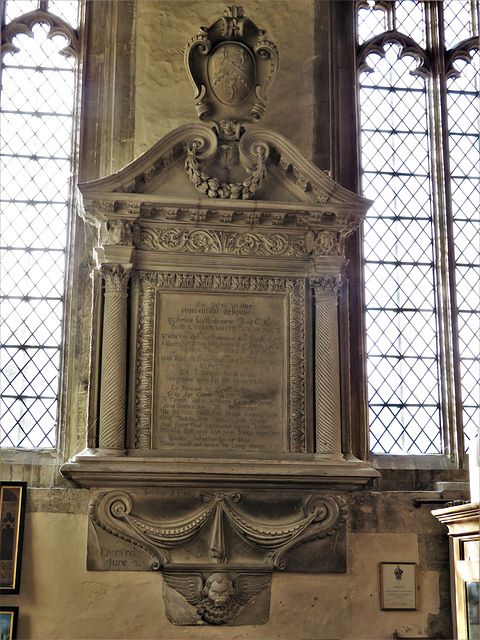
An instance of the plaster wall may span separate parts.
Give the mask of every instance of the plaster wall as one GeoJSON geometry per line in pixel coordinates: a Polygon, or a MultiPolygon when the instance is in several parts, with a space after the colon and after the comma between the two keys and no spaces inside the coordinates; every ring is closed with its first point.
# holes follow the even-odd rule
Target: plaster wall
{"type": "Polygon", "coordinates": [[[86,572],[87,507],[88,490],[30,489],[28,494],[21,591],[20,596],[5,596],[2,603],[20,606],[19,638],[99,638],[219,639],[230,640],[242,638],[277,640],[372,639],[391,638],[395,629],[401,637],[429,636],[429,630],[441,630],[444,638],[451,637],[448,598],[448,546],[442,525],[431,516],[429,507],[414,508],[411,496],[407,492],[357,493],[352,496],[347,544],[348,570],[346,574],[273,574],[270,619],[266,625],[238,627],[176,627],[167,620],[164,612],[161,574],[154,572],[86,572]],[[380,611],[379,563],[383,561],[419,562],[419,611],[380,611]]]}

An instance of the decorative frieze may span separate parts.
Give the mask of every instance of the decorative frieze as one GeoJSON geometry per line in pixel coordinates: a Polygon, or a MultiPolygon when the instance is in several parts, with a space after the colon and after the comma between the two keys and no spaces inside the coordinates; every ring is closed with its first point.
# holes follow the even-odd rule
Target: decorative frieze
{"type": "Polygon", "coordinates": [[[305,233],[288,234],[276,233],[270,234],[255,232],[244,232],[190,229],[182,228],[142,228],[137,244],[138,248],[151,251],[172,251],[182,253],[206,253],[243,256],[259,256],[300,257],[308,255],[305,243],[305,233]]]}

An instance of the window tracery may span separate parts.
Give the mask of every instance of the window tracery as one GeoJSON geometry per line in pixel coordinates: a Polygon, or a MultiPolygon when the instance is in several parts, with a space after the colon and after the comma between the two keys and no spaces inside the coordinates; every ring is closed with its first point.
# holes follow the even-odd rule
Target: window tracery
{"type": "Polygon", "coordinates": [[[0,443],[1,447],[46,448],[55,447],[56,435],[58,383],[62,346],[62,331],[64,300],[64,277],[69,228],[74,114],[76,58],[79,50],[77,33],[66,20],[75,20],[79,2],[14,2],[9,0],[6,4],[2,32],[2,83],[0,117],[2,186],[0,194],[2,210],[1,245],[2,255],[0,349],[2,364],[1,384],[0,443]]]}
{"type": "Polygon", "coordinates": [[[449,454],[454,461],[462,458],[476,432],[478,423],[479,339],[479,157],[478,2],[418,2],[414,0],[358,2],[358,56],[361,128],[363,194],[376,202],[366,220],[365,235],[367,328],[369,379],[371,452],[376,453],[403,454],[449,454]]]}

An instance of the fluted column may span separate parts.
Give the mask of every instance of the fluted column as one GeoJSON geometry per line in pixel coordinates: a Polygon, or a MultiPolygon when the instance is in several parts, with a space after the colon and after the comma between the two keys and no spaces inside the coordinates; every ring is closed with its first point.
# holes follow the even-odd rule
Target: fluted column
{"type": "Polygon", "coordinates": [[[338,294],[341,283],[340,277],[330,276],[316,277],[312,281],[315,297],[315,393],[316,441],[315,450],[316,454],[342,459],[341,449],[341,400],[338,315],[338,294]]]}
{"type": "Polygon", "coordinates": [[[117,449],[119,454],[125,447],[126,397],[127,349],[127,300],[128,284],[131,270],[119,264],[112,264],[108,263],[100,265],[100,271],[104,279],[105,287],[105,294],[103,324],[102,355],[100,393],[99,445],[100,449],[110,449],[113,454],[117,449]]]}

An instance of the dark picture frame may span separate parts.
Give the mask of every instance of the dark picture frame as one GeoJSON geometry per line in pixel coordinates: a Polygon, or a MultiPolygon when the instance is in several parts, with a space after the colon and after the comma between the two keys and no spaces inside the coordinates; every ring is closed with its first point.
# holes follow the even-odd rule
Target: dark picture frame
{"type": "Polygon", "coordinates": [[[0,606],[0,637],[3,640],[17,640],[17,632],[18,616],[19,606],[0,606]]]}
{"type": "Polygon", "coordinates": [[[20,589],[20,583],[24,529],[27,482],[17,482],[7,481],[0,483],[0,595],[7,594],[18,594],[20,589]]]}
{"type": "Polygon", "coordinates": [[[413,562],[382,562],[380,565],[381,610],[418,610],[418,580],[417,563],[413,562]]]}

